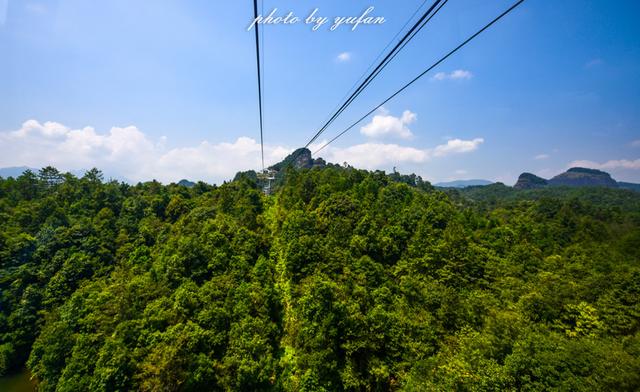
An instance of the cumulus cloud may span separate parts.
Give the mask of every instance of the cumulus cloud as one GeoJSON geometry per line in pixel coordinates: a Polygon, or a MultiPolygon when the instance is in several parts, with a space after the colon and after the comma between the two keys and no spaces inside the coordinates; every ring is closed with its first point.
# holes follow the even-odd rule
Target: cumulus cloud
{"type": "MultiPolygon", "coordinates": [[[[475,150],[485,141],[481,138],[471,140],[451,139],[445,144],[437,146],[433,148],[421,149],[403,146],[396,144],[374,143],[370,142],[351,146],[345,148],[329,146],[322,151],[326,159],[331,162],[341,163],[346,162],[355,167],[366,169],[377,169],[382,168],[391,164],[402,163],[415,163],[413,164],[425,163],[435,158],[441,158],[449,155],[467,153],[475,150]]],[[[316,145],[310,146],[313,152],[320,146],[324,144],[324,141],[316,145]]]]}
{"type": "Polygon", "coordinates": [[[432,78],[432,80],[440,81],[447,80],[466,80],[470,79],[474,76],[470,71],[466,70],[459,69],[453,71],[449,73],[443,72],[439,72],[435,74],[432,78]]]}
{"type": "MultiPolygon", "coordinates": [[[[215,143],[204,141],[194,146],[175,148],[166,148],[167,140],[164,136],[154,141],[135,126],[113,127],[105,133],[98,132],[92,127],[75,129],[59,123],[30,120],[23,123],[19,129],[0,133],[0,167],[15,166],[26,166],[38,168],[51,165],[65,171],[77,171],[96,167],[111,175],[133,182],[155,179],[165,183],[178,181],[183,178],[218,183],[232,179],[236,172],[258,168],[260,164],[260,143],[250,137],[239,137],[235,141],[215,143]]],[[[356,167],[367,169],[380,169],[398,163],[424,163],[436,158],[473,151],[484,141],[480,138],[471,140],[451,139],[445,144],[425,149],[382,143],[365,143],[342,148],[330,146],[323,150],[322,155],[327,161],[339,163],[347,162],[356,167]]],[[[267,164],[277,163],[294,150],[286,146],[265,145],[265,160],[267,164]]],[[[319,144],[310,147],[313,151],[318,148],[319,144]]]]}
{"type": "Polygon", "coordinates": [[[581,167],[597,169],[604,170],[614,170],[619,169],[636,170],[640,170],[640,159],[630,160],[623,159],[619,160],[611,160],[601,163],[591,161],[587,160],[580,160],[574,161],[569,164],[569,167],[581,167]]]}
{"type": "Polygon", "coordinates": [[[427,151],[409,147],[400,146],[396,144],[370,143],[365,143],[343,148],[333,148],[327,151],[327,160],[338,163],[347,162],[355,167],[367,169],[374,169],[379,168],[390,163],[403,162],[418,163],[425,162],[429,155],[427,151]]]}
{"type": "Polygon", "coordinates": [[[339,56],[336,57],[336,61],[341,62],[346,62],[350,60],[351,58],[351,53],[347,52],[343,52],[337,55],[339,56]]]}
{"type": "Polygon", "coordinates": [[[471,140],[452,139],[448,140],[446,144],[440,145],[433,149],[433,156],[437,157],[441,157],[453,154],[470,152],[475,150],[484,142],[484,138],[476,138],[471,140]]]}
{"type": "MultiPolygon", "coordinates": [[[[157,141],[152,140],[135,126],[121,127],[113,127],[106,133],[101,134],[91,127],[72,129],[59,123],[51,122],[40,123],[34,120],[28,120],[18,130],[0,133],[0,166],[10,166],[23,165],[33,167],[52,165],[64,170],[74,171],[96,167],[106,170],[130,181],[143,181],[155,179],[165,182],[177,181],[183,178],[198,179],[218,183],[232,178],[237,171],[253,169],[259,167],[260,144],[256,140],[242,136],[232,143],[221,143],[213,144],[205,141],[193,147],[166,149],[166,138],[161,138],[157,141]]],[[[267,163],[279,161],[293,150],[284,147],[265,145],[265,156],[267,163]]]]}
{"type": "Polygon", "coordinates": [[[411,138],[413,135],[408,125],[416,121],[418,115],[406,109],[400,117],[396,117],[388,114],[388,112],[383,108],[380,113],[376,115],[372,118],[371,122],[361,127],[360,133],[369,137],[374,137],[395,136],[406,139],[411,138]]]}
{"type": "Polygon", "coordinates": [[[534,157],[535,160],[544,160],[549,158],[550,156],[547,154],[539,154],[534,157]]]}

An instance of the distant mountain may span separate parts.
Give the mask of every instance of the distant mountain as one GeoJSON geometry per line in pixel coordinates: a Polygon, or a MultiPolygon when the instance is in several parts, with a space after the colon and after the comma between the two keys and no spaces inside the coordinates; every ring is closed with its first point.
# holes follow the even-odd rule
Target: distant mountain
{"type": "Polygon", "coordinates": [[[464,188],[472,186],[484,186],[489,185],[494,183],[491,181],[480,179],[471,179],[469,180],[459,180],[446,182],[442,182],[434,184],[434,186],[444,188],[464,188]]]}
{"type": "Polygon", "coordinates": [[[0,177],[4,178],[13,177],[15,178],[20,176],[21,174],[27,170],[32,170],[32,171],[37,173],[39,169],[30,168],[25,166],[22,166],[18,167],[12,167],[0,168],[0,177]]]}
{"type": "Polygon", "coordinates": [[[327,163],[321,158],[313,159],[312,155],[310,150],[306,148],[299,148],[292,153],[288,156],[282,161],[268,168],[271,170],[280,171],[288,167],[294,167],[298,169],[318,167],[324,167],[327,163]]]}
{"type": "Polygon", "coordinates": [[[609,173],[599,170],[586,168],[574,167],[548,180],[542,178],[530,173],[522,173],[514,186],[515,189],[536,189],[540,188],[564,186],[569,187],[596,187],[619,188],[640,191],[640,184],[621,182],[614,180],[609,173]]]}
{"type": "Polygon", "coordinates": [[[261,187],[267,189],[264,187],[275,188],[281,185],[284,179],[285,172],[287,168],[303,169],[320,168],[328,166],[324,159],[320,158],[313,159],[310,149],[305,148],[299,148],[290,154],[281,161],[269,167],[268,168],[268,177],[253,170],[237,172],[234,178],[234,182],[242,178],[246,178],[257,183],[261,187]]]}
{"type": "MultiPolygon", "coordinates": [[[[349,171],[354,169],[345,162],[343,165],[328,163],[322,158],[313,159],[311,151],[306,148],[299,148],[279,162],[267,168],[267,173],[262,174],[253,170],[237,172],[233,181],[248,180],[254,182],[266,192],[264,193],[269,193],[278,188],[284,183],[285,176],[288,168],[295,169],[309,169],[318,170],[330,168],[349,171]]],[[[425,190],[433,190],[432,186],[428,181],[424,181],[421,177],[415,174],[405,175],[398,173],[394,167],[394,172],[386,174],[389,181],[402,183],[425,190]]],[[[491,182],[480,180],[470,180],[473,181],[482,181],[483,184],[491,182]]],[[[386,173],[379,171],[375,172],[384,174],[386,173]]]]}
{"type": "Polygon", "coordinates": [[[535,189],[547,186],[548,185],[548,181],[531,173],[527,173],[525,172],[520,175],[517,182],[514,186],[515,189],[535,189]]]}
{"type": "Polygon", "coordinates": [[[176,184],[182,186],[189,188],[194,187],[196,184],[194,182],[184,179],[182,179],[176,184]]]}
{"type": "Polygon", "coordinates": [[[567,172],[557,175],[548,181],[549,185],[556,186],[601,186],[615,188],[619,186],[615,180],[611,178],[610,174],[599,170],[577,167],[569,169],[567,172]]]}
{"type": "Polygon", "coordinates": [[[639,191],[640,193],[640,184],[631,183],[625,182],[618,182],[618,187],[622,189],[626,189],[630,190],[639,191]]]}

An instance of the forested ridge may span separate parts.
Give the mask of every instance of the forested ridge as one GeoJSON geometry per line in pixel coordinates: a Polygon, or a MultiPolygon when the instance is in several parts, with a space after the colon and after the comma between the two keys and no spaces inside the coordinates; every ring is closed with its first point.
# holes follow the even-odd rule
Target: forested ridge
{"type": "Polygon", "coordinates": [[[43,391],[185,390],[384,391],[482,391],[489,390],[634,391],[640,388],[640,193],[616,189],[562,189],[520,191],[493,186],[445,193],[414,177],[336,167],[288,170],[275,194],[265,197],[253,179],[243,176],[217,187],[200,182],[191,187],[148,182],[133,186],[103,179],[100,171],[92,170],[80,178],[49,168],[0,181],[0,375],[28,366],[43,391]]]}

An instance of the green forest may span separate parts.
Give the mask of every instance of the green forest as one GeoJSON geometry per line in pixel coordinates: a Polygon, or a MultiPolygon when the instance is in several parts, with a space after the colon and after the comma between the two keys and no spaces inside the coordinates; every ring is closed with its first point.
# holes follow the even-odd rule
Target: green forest
{"type": "Polygon", "coordinates": [[[28,368],[42,391],[260,391],[640,391],[640,192],[600,188],[560,188],[520,191],[499,184],[462,190],[439,190],[417,177],[333,166],[303,170],[289,169],[271,195],[265,195],[254,177],[241,175],[218,187],[200,182],[190,187],[149,182],[133,185],[106,180],[96,168],[79,177],[49,167],[0,181],[0,374],[10,374],[28,368]]]}

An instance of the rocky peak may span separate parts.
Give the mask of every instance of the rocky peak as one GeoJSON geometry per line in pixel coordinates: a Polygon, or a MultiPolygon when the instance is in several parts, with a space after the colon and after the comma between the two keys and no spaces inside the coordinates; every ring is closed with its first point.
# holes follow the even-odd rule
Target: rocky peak
{"type": "Polygon", "coordinates": [[[534,189],[543,187],[548,184],[547,180],[546,180],[531,173],[522,173],[519,177],[516,184],[514,186],[515,189],[534,189]]]}
{"type": "Polygon", "coordinates": [[[282,161],[270,167],[271,170],[279,171],[287,167],[293,167],[298,169],[311,168],[315,166],[324,166],[325,162],[320,158],[313,161],[310,150],[306,148],[299,148],[292,153],[288,156],[282,161]]]}
{"type": "Polygon", "coordinates": [[[554,177],[548,181],[550,185],[557,186],[595,186],[618,187],[617,181],[611,178],[610,174],[599,170],[578,167],[569,169],[565,172],[554,177]]]}

